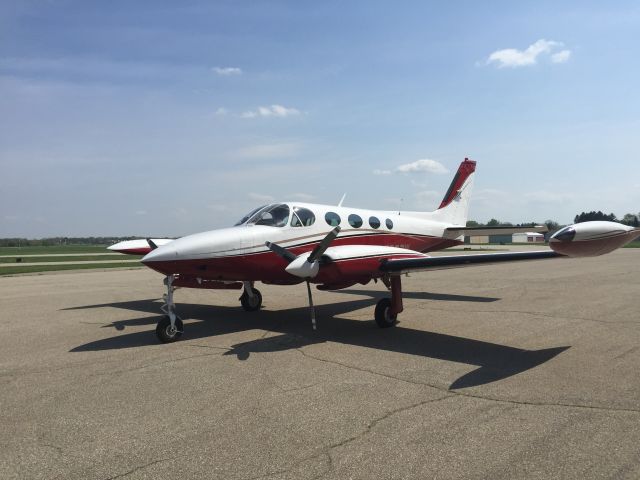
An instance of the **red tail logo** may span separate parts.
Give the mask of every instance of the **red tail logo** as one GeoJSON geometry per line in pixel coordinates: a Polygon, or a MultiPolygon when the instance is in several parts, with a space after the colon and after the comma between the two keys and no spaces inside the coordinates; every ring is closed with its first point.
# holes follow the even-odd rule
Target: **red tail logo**
{"type": "Polygon", "coordinates": [[[460,189],[464,184],[470,175],[475,172],[476,162],[465,157],[465,160],[460,164],[459,168],[450,185],[439,207],[439,209],[443,208],[450,204],[460,193],[460,189]]]}

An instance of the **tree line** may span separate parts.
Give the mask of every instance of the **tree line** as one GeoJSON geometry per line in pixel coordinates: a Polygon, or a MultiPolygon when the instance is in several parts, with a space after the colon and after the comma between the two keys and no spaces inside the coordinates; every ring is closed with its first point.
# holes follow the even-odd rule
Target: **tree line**
{"type": "MultiPolygon", "coordinates": [[[[601,211],[592,211],[590,212],[582,212],[574,217],[574,223],[580,223],[588,221],[607,221],[618,222],[629,226],[640,227],[640,213],[636,214],[628,213],[624,215],[622,219],[618,219],[614,213],[606,214],[601,211]]],[[[493,218],[485,223],[478,222],[473,220],[467,222],[467,227],[499,227],[497,226],[531,227],[542,224],[539,222],[526,222],[515,224],[508,222],[504,222],[493,218]]],[[[565,226],[553,220],[549,219],[542,223],[546,226],[551,234],[565,226]]]]}

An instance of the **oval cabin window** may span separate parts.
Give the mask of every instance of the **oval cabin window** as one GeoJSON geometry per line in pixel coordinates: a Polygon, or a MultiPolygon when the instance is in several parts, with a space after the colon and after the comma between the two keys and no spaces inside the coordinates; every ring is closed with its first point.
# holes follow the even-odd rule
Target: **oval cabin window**
{"type": "Polygon", "coordinates": [[[333,227],[340,225],[341,221],[340,217],[337,213],[333,212],[327,212],[325,216],[325,220],[327,224],[333,227]]]}
{"type": "Polygon", "coordinates": [[[348,223],[354,228],[359,228],[362,226],[363,222],[362,218],[359,215],[355,214],[350,214],[348,218],[348,223]]]}
{"type": "Polygon", "coordinates": [[[381,224],[379,219],[377,217],[373,216],[369,218],[369,224],[373,229],[377,229],[379,228],[381,224]]]}

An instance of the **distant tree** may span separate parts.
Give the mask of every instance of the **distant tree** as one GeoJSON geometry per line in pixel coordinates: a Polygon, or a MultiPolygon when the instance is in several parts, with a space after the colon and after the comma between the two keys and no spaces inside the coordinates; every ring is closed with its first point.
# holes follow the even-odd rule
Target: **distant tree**
{"type": "Polygon", "coordinates": [[[486,225],[490,227],[493,227],[498,226],[501,224],[500,221],[494,218],[492,218],[486,225]]]}
{"type": "Polygon", "coordinates": [[[482,225],[476,221],[473,220],[469,220],[466,222],[466,226],[469,227],[478,227],[482,225]]]}
{"type": "Polygon", "coordinates": [[[575,216],[574,223],[580,223],[588,221],[598,221],[596,220],[610,221],[614,222],[618,221],[615,214],[611,213],[607,215],[600,211],[595,212],[594,210],[590,212],[583,212],[580,214],[575,216]]]}
{"type": "Polygon", "coordinates": [[[640,221],[638,216],[630,213],[626,213],[620,222],[626,225],[636,227],[640,226],[640,221]]]}
{"type": "Polygon", "coordinates": [[[543,223],[546,225],[549,232],[554,232],[560,229],[561,225],[557,222],[549,219],[550,220],[547,220],[543,223]]]}

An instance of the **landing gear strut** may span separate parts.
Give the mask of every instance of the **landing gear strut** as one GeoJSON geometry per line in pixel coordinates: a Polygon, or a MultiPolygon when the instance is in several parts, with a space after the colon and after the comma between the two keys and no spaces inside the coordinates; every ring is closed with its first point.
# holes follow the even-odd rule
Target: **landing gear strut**
{"type": "Polygon", "coordinates": [[[253,287],[253,282],[247,282],[244,282],[244,290],[240,298],[241,304],[245,311],[255,311],[260,309],[262,304],[262,296],[259,290],[253,287]]]}
{"type": "Polygon", "coordinates": [[[403,311],[401,277],[399,276],[394,276],[389,279],[383,279],[385,285],[389,284],[391,292],[391,298],[382,298],[377,304],[375,310],[375,321],[380,328],[388,328],[394,326],[397,322],[397,315],[403,311]]]}
{"type": "Polygon", "coordinates": [[[167,293],[163,295],[164,304],[161,307],[162,312],[166,315],[163,319],[158,322],[156,329],[156,334],[160,341],[164,343],[174,342],[180,338],[183,332],[183,321],[175,314],[175,304],[173,300],[173,293],[176,287],[173,286],[173,282],[175,278],[172,274],[165,278],[164,283],[167,288],[167,293]]]}

